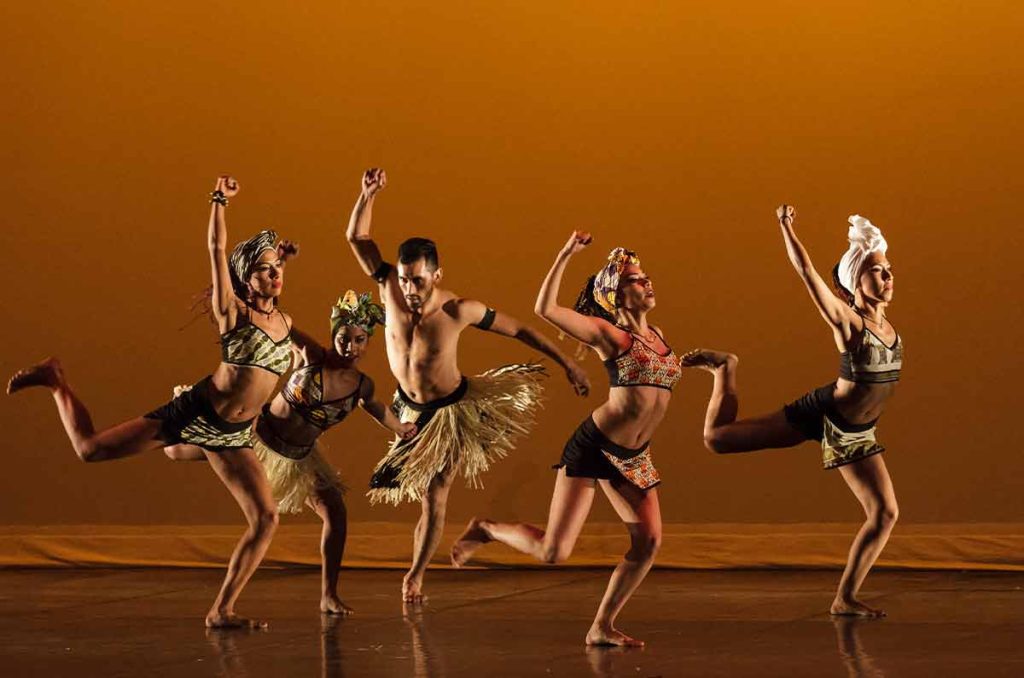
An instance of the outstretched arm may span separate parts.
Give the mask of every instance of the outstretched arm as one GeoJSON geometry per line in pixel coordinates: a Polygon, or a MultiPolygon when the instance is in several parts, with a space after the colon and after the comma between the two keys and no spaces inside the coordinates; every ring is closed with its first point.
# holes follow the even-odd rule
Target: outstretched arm
{"type": "Polygon", "coordinates": [[[375,399],[375,384],[369,377],[364,377],[360,398],[360,406],[383,427],[397,434],[401,439],[408,440],[417,434],[417,426],[413,422],[402,423],[394,413],[383,403],[375,399]]]}
{"type": "Polygon", "coordinates": [[[617,353],[617,348],[608,323],[601,319],[579,313],[573,309],[558,304],[557,299],[561,281],[570,258],[593,242],[590,233],[575,230],[557,256],[542,284],[535,305],[536,314],[557,328],[581,342],[597,350],[603,358],[617,353]]]}
{"type": "Polygon", "coordinates": [[[793,266],[803,281],[813,301],[824,319],[836,329],[842,329],[849,324],[851,315],[848,306],[836,296],[814,267],[806,250],[795,234],[793,226],[796,210],[790,205],[782,205],[776,210],[789,258],[793,266]]]}
{"type": "Polygon", "coordinates": [[[221,176],[217,180],[211,203],[211,210],[208,229],[208,247],[211,261],[212,281],[212,291],[211,306],[214,317],[222,334],[233,328],[237,317],[236,298],[231,281],[229,265],[227,257],[227,236],[225,215],[227,199],[234,197],[239,191],[238,181],[228,176],[221,176]]]}
{"type": "Polygon", "coordinates": [[[377,272],[383,261],[378,246],[371,238],[370,231],[373,204],[376,193],[386,186],[386,175],[383,169],[373,168],[365,172],[362,179],[362,189],[351,214],[346,233],[347,240],[357,260],[365,273],[372,276],[377,272]]]}
{"type": "Polygon", "coordinates": [[[480,301],[461,299],[458,303],[458,314],[467,322],[489,331],[513,338],[545,354],[564,368],[567,377],[577,395],[585,396],[589,393],[590,385],[586,372],[580,368],[574,360],[563,353],[553,341],[535,329],[506,314],[489,309],[480,301]]]}

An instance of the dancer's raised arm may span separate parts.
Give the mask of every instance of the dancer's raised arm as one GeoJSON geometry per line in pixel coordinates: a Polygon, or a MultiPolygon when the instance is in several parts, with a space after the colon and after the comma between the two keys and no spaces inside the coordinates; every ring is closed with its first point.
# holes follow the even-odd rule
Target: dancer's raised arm
{"type": "Polygon", "coordinates": [[[212,311],[222,334],[235,327],[237,313],[236,298],[231,278],[227,255],[227,236],[225,214],[228,199],[237,195],[239,188],[238,182],[230,176],[222,176],[217,179],[215,189],[211,195],[211,209],[208,232],[208,246],[211,260],[212,278],[212,311]]]}
{"type": "Polygon", "coordinates": [[[557,328],[581,342],[596,349],[603,358],[615,355],[618,351],[613,335],[614,327],[603,319],[582,314],[571,308],[559,305],[557,299],[561,281],[570,258],[591,243],[592,237],[588,232],[574,231],[557,256],[542,284],[535,305],[536,314],[557,328]]]}
{"type": "Polygon", "coordinates": [[[347,240],[358,262],[366,274],[373,276],[380,268],[383,262],[379,248],[370,235],[372,208],[376,193],[387,185],[386,173],[382,169],[372,168],[365,172],[362,179],[360,195],[352,211],[346,233],[347,240]]]}
{"type": "Polygon", "coordinates": [[[797,237],[793,228],[795,210],[793,206],[784,204],[777,208],[777,215],[790,261],[804,282],[811,297],[824,319],[836,329],[844,330],[844,334],[848,334],[848,326],[853,314],[849,309],[848,305],[838,298],[814,267],[806,250],[797,237]]]}

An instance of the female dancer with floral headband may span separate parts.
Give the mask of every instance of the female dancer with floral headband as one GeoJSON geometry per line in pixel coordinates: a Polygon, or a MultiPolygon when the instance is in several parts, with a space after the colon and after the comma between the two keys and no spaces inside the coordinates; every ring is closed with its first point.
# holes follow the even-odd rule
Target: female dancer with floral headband
{"type": "Polygon", "coordinates": [[[585,641],[589,645],[644,645],[613,627],[618,613],[649,571],[661,541],[661,517],[656,487],[661,481],[652,461],[649,442],[668,407],[672,388],[681,376],[679,361],[657,328],[648,324],[647,316],[655,305],[654,290],[635,253],[623,248],[613,249],[605,266],[591,278],[572,309],[556,303],[561,280],[570,258],[591,242],[590,234],[576,231],[561,250],[541,287],[535,308],[538,315],[595,351],[602,359],[610,377],[609,399],[580,425],[566,444],[560,461],[546,529],[523,523],[501,523],[488,519],[473,519],[451,550],[452,564],[462,566],[482,544],[496,540],[546,563],[559,563],[568,559],[593,502],[598,483],[630,532],[631,547],[614,571],[585,641]]]}
{"type": "Polygon", "coordinates": [[[893,272],[886,256],[887,244],[879,229],[860,216],[850,216],[849,249],[833,270],[834,293],[817,272],[793,229],[794,207],[783,204],[777,211],[789,258],[805,284],[816,307],[829,326],[841,358],[838,379],[799,398],[771,415],[737,421],[736,357],[726,352],[695,350],[683,356],[683,366],[704,368],[715,375],[704,428],[705,445],[717,454],[796,446],[807,439],[820,442],[825,470],[836,467],[866,512],[866,519],[855,538],[830,611],[834,615],[880,616],[884,613],[861,602],[857,597],[863,580],[885,546],[899,514],[892,482],[880,453],[885,449],[875,439],[875,425],[900,377],[903,359],[903,341],[885,314],[893,297],[893,272]]]}
{"type": "MultiPolygon", "coordinates": [[[[382,403],[374,398],[374,382],[357,368],[377,324],[383,323],[383,308],[372,301],[370,295],[349,291],[332,307],[331,324],[332,345],[328,350],[306,337],[303,348],[295,350],[295,369],[281,392],[264,407],[256,425],[253,447],[266,472],[279,512],[299,513],[306,504],[323,520],[321,543],[322,579],[321,611],[330,614],[347,614],[352,611],[338,596],[337,585],[347,532],[347,513],[343,498],[344,489],[338,474],[319,453],[319,438],[328,428],[341,423],[357,404],[384,426],[406,440],[418,430],[413,423],[403,423],[382,403]]],[[[167,455],[176,460],[206,460],[201,450],[190,444],[166,448],[167,455]]]]}
{"type": "Polygon", "coordinates": [[[33,386],[49,388],[68,437],[79,458],[87,462],[109,461],[171,445],[188,444],[199,446],[244,513],[249,526],[233,552],[223,584],[205,620],[208,627],[246,627],[266,625],[237,615],[233,609],[239,594],[263,557],[279,521],[271,491],[262,467],[253,450],[252,422],[291,363],[291,319],[276,307],[283,283],[283,269],[275,232],[266,230],[237,246],[228,258],[225,213],[228,200],[238,193],[238,184],[232,177],[221,176],[212,195],[208,237],[212,274],[212,311],[221,333],[222,360],[214,372],[155,411],[97,432],[88,411],[69,386],[60,362],[54,357],[14,374],[7,385],[8,394],[33,386]]]}

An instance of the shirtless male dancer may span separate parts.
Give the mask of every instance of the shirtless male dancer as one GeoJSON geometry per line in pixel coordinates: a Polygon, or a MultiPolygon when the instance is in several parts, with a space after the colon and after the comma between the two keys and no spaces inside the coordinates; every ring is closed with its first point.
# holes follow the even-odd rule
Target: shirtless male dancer
{"type": "Polygon", "coordinates": [[[548,355],[562,367],[576,394],[586,396],[590,389],[586,373],[540,332],[476,300],[465,298],[439,286],[442,276],[434,243],[424,238],[410,238],[399,246],[397,268],[383,261],[380,250],[369,234],[374,197],[387,183],[382,168],[365,171],[358,197],[345,234],[361,268],[378,282],[386,316],[384,336],[389,364],[399,386],[393,407],[403,422],[414,421],[418,432],[411,440],[396,439],[375,470],[369,494],[372,502],[421,501],[422,513],[415,529],[412,565],[403,580],[402,594],[404,602],[421,603],[423,574],[438,546],[444,526],[448,493],[456,474],[461,471],[470,487],[479,487],[479,475],[511,450],[514,438],[528,431],[539,401],[541,368],[536,365],[507,365],[467,379],[456,364],[460,333],[470,325],[515,339],[548,355]]]}

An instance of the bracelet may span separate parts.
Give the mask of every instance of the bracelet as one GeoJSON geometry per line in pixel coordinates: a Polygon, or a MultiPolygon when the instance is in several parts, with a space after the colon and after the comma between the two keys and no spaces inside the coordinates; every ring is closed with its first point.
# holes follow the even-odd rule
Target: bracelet
{"type": "Polygon", "coordinates": [[[219,204],[222,206],[227,207],[229,203],[228,199],[223,192],[219,190],[214,190],[210,195],[210,202],[219,204]]]}

